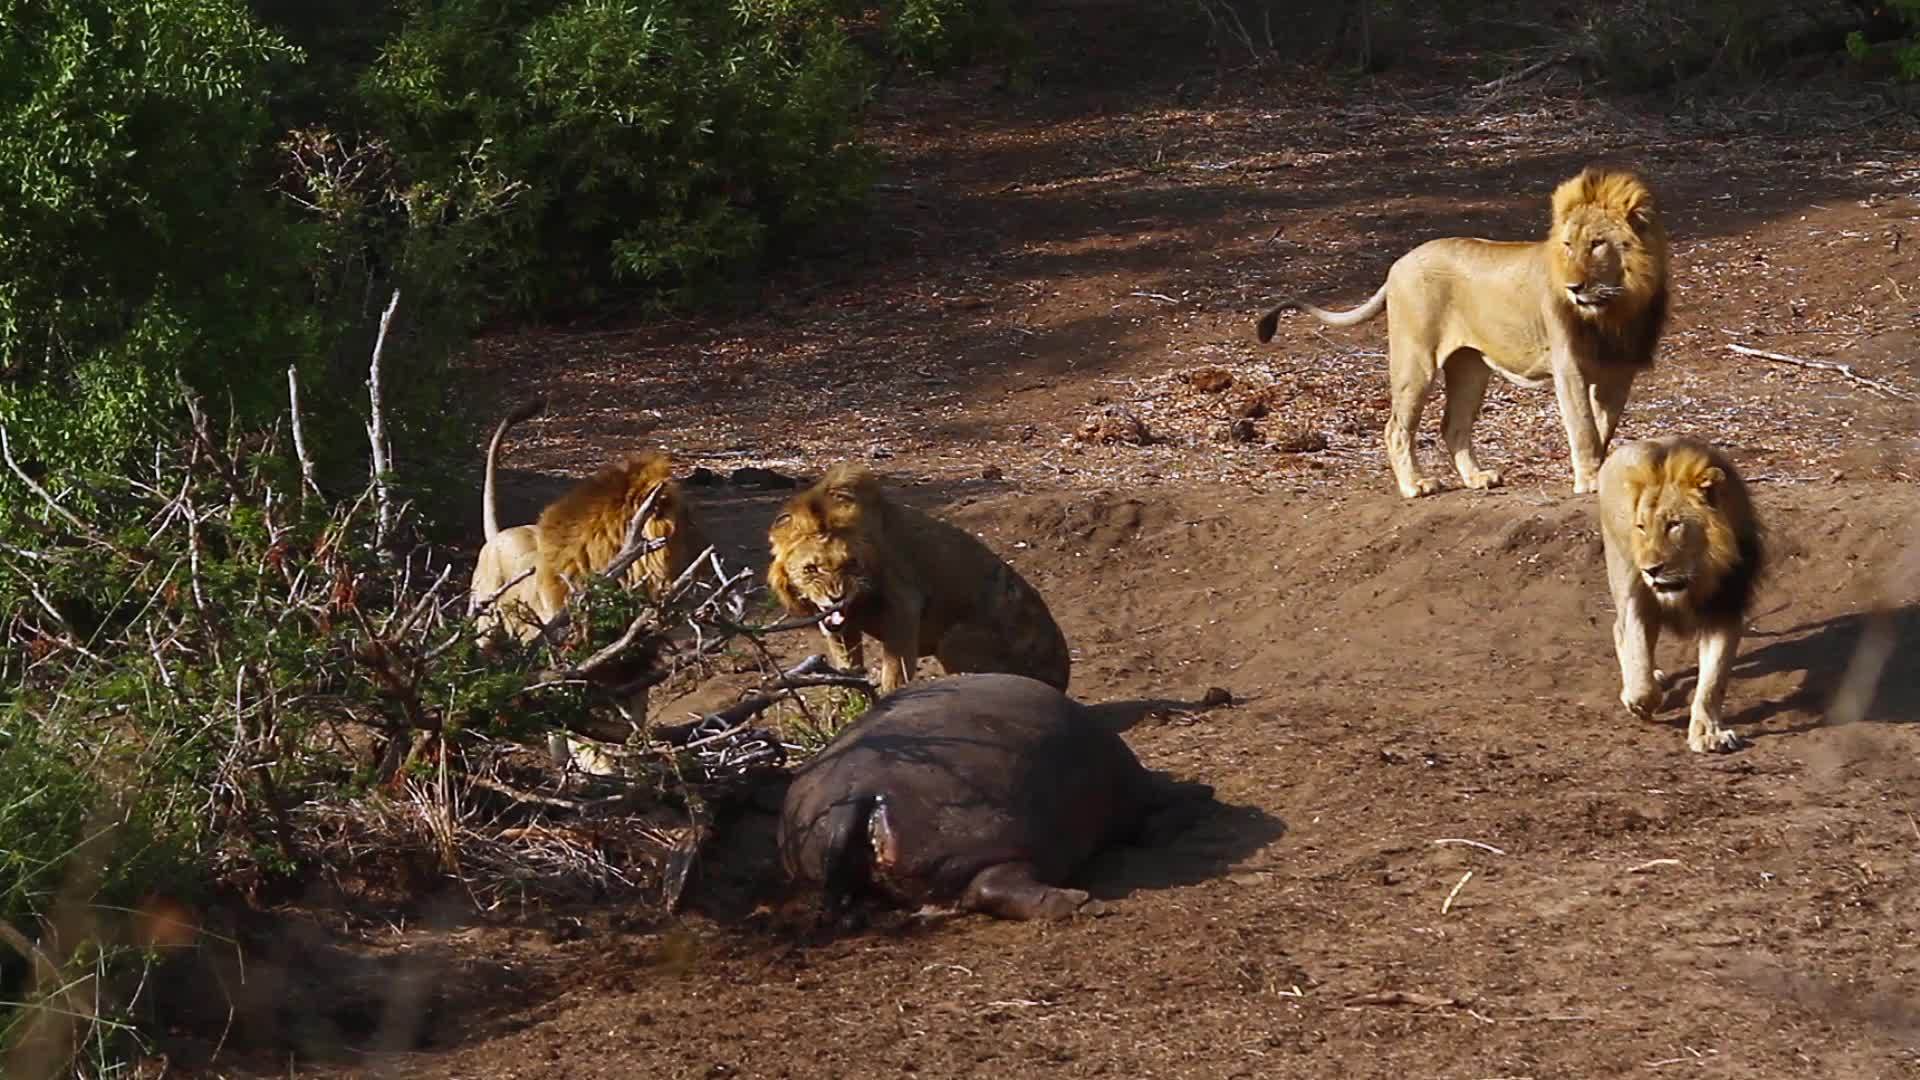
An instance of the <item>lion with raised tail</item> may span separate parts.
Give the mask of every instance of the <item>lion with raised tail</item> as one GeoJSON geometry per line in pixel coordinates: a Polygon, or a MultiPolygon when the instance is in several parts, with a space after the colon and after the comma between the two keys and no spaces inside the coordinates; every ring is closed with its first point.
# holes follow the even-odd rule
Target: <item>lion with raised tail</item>
{"type": "Polygon", "coordinates": [[[483,637],[500,625],[527,641],[539,628],[530,619],[534,595],[532,576],[538,545],[538,531],[536,525],[522,525],[504,529],[499,526],[496,502],[496,467],[500,446],[509,429],[544,409],[545,399],[536,398],[513,411],[499,422],[488,446],[484,472],[482,503],[485,544],[480,551],[470,587],[468,613],[478,612],[477,622],[483,637]]]}
{"type": "Polygon", "coordinates": [[[882,650],[880,689],[888,693],[913,679],[919,658],[933,655],[948,674],[980,672],[1025,675],[1065,691],[1071,667],[1067,641],[1040,594],[1014,569],[966,531],[887,498],[876,475],[858,465],[842,464],[831,468],[816,484],[787,501],[768,533],[773,556],[768,575],[770,590],[794,617],[830,612],[821,623],[831,661],[844,671],[863,666],[862,634],[877,638],[882,650]]]}
{"type": "Polygon", "coordinates": [[[1599,515],[1609,583],[1616,612],[1613,633],[1622,682],[1621,702],[1638,717],[1649,718],[1661,703],[1666,676],[1654,667],[1655,646],[1663,628],[1692,635],[1697,641],[1698,677],[1691,704],[1687,746],[1694,752],[1729,750],[1739,745],[1739,737],[1722,725],[1722,708],[1729,675],[1765,559],[1762,532],[1743,479],[1729,458],[1718,448],[1691,439],[1671,438],[1625,443],[1609,457],[1599,473],[1599,515]]]}
{"type": "Polygon", "coordinates": [[[1392,413],[1385,431],[1387,455],[1402,496],[1410,498],[1432,494],[1441,484],[1420,471],[1414,455],[1415,433],[1435,379],[1445,373],[1443,440],[1465,487],[1483,490],[1501,485],[1501,474],[1478,463],[1472,444],[1472,430],[1493,372],[1528,388],[1553,383],[1570,449],[1575,494],[1591,493],[1637,374],[1651,366],[1668,312],[1669,244],[1650,189],[1633,173],[1590,167],[1559,185],[1552,196],[1552,223],[1546,238],[1531,242],[1457,238],[1430,240],[1399,257],[1372,298],[1351,311],[1330,312],[1300,300],[1284,300],[1263,314],[1256,329],[1260,342],[1272,340],[1281,312],[1299,309],[1332,326],[1351,326],[1387,312],[1392,413]]]}

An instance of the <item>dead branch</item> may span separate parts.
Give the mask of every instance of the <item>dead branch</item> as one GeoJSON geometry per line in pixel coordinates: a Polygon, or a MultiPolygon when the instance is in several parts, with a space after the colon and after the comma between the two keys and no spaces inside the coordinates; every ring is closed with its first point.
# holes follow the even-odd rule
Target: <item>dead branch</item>
{"type": "Polygon", "coordinates": [[[297,458],[300,465],[302,476],[301,500],[303,504],[309,490],[317,497],[322,495],[316,479],[315,465],[307,450],[304,438],[302,411],[300,405],[297,366],[291,364],[287,371],[292,435],[297,458]]]}
{"type": "Polygon", "coordinates": [[[1757,349],[1735,343],[1728,343],[1725,348],[1738,354],[1809,369],[1831,371],[1859,384],[1871,391],[1884,397],[1911,402],[1920,401],[1919,397],[1899,389],[1887,383],[1860,374],[1849,364],[1800,358],[1781,353],[1757,349]]]}
{"type": "Polygon", "coordinates": [[[622,547],[601,572],[601,576],[610,581],[616,581],[640,558],[665,546],[669,542],[664,538],[647,538],[643,531],[653,512],[664,485],[656,485],[643,500],[630,519],[624,537],[622,547]]]}
{"type": "Polygon", "coordinates": [[[1407,991],[1390,990],[1358,995],[1348,998],[1345,1004],[1349,1006],[1390,1006],[1409,1005],[1425,1008],[1453,1007],[1460,1005],[1458,999],[1407,991]]]}
{"type": "Polygon", "coordinates": [[[25,486],[40,498],[54,511],[86,536],[94,536],[92,529],[81,519],[58,503],[47,490],[26,474],[16,461],[11,452],[6,426],[0,423],[0,456],[4,456],[6,465],[25,486]]]}
{"type": "Polygon", "coordinates": [[[380,320],[378,333],[371,357],[368,381],[370,400],[369,438],[371,443],[373,482],[377,507],[375,547],[384,550],[393,525],[393,512],[386,480],[392,469],[391,455],[387,443],[381,372],[381,361],[390,323],[400,299],[400,291],[396,288],[380,320]]]}
{"type": "Polygon", "coordinates": [[[798,616],[768,625],[737,627],[742,632],[759,635],[784,632],[818,625],[829,616],[842,612],[855,601],[856,597],[848,597],[837,603],[809,615],[798,616]]]}

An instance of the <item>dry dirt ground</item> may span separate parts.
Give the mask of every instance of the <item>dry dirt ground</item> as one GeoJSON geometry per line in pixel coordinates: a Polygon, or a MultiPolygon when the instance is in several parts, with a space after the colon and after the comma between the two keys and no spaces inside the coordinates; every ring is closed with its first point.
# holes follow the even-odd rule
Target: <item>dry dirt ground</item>
{"type": "MultiPolygon", "coordinates": [[[[562,918],[452,916],[343,933],[324,911],[289,914],[287,956],[323,956],[360,997],[326,998],[261,954],[249,996],[279,999],[278,1053],[237,1035],[211,1072],[469,1078],[831,1076],[1876,1077],[1920,1075],[1920,504],[1913,407],[1836,372],[1736,356],[1730,342],[1835,363],[1908,394],[1920,389],[1920,148],[1912,121],[1803,88],[1686,106],[1607,99],[1564,74],[1494,91],[1447,56],[1358,82],[1276,65],[1217,78],[1184,27],[1125,29],[1044,58],[1038,92],[1007,95],[979,79],[907,85],[871,121],[889,164],[875,212],[837,256],[783,270],[748,316],[494,335],[476,351],[473,374],[514,391],[548,383],[554,407],[511,445],[507,471],[522,505],[623,447],[656,443],[713,468],[754,463],[806,475],[846,456],[872,460],[908,499],[974,527],[1043,591],[1075,647],[1074,694],[1134,718],[1127,738],[1148,765],[1215,784],[1221,809],[1166,848],[1111,851],[1087,875],[1113,914],[1056,926],[894,914],[854,934],[821,934],[769,892],[765,814],[743,814],[680,917],[624,896],[562,918]],[[1709,760],[1683,748],[1691,659],[1670,642],[1662,656],[1683,675],[1658,723],[1635,722],[1619,707],[1592,500],[1574,497],[1551,393],[1493,387],[1480,440],[1512,486],[1406,502],[1394,496],[1379,440],[1385,405],[1381,325],[1330,331],[1291,318],[1271,347],[1254,343],[1252,320],[1270,297],[1301,291],[1343,307],[1365,298],[1398,252],[1433,235],[1536,235],[1553,182],[1595,158],[1635,163],[1655,181],[1674,235],[1677,310],[1656,371],[1638,385],[1623,437],[1690,431],[1725,443],[1752,478],[1778,559],[1740,655],[1728,712],[1750,747],[1709,760]],[[1897,640],[1866,722],[1831,725],[1827,709],[1875,604],[1888,605],[1897,640]],[[1134,411],[1157,441],[1107,445],[1075,438],[1085,418],[1111,405],[1134,411]],[[1222,436],[1255,397],[1267,405],[1246,442],[1222,436]],[[1233,691],[1230,708],[1194,707],[1210,685],[1233,691]],[[1217,366],[1232,376],[1225,390],[1190,373],[1217,366]]],[[[756,562],[779,493],[696,492],[731,555],[756,562]]],[[[1437,471],[1438,402],[1425,420],[1425,461],[1437,471]]]]}

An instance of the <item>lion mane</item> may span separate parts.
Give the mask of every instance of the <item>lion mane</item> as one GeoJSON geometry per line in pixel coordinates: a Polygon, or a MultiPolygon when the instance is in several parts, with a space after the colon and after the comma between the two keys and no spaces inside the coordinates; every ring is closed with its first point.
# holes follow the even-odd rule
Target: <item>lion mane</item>
{"type": "Polygon", "coordinates": [[[858,465],[840,464],[785,504],[768,532],[772,556],[767,579],[773,595],[790,614],[803,617],[842,605],[821,623],[831,660],[844,670],[862,667],[862,635],[875,637],[883,650],[880,688],[887,693],[913,679],[919,657],[933,655],[948,673],[991,672],[1029,676],[1064,690],[1069,681],[1070,657],[1067,641],[1040,594],[1019,573],[966,531],[887,498],[876,475],[858,465]]]}
{"type": "Polygon", "coordinates": [[[1591,493],[1637,374],[1651,366],[1668,314],[1669,241],[1650,188],[1634,173],[1590,166],[1557,186],[1551,198],[1552,221],[1545,238],[1530,242],[1454,237],[1427,241],[1398,258],[1375,294],[1358,308],[1337,313],[1294,298],[1267,309],[1256,325],[1260,342],[1272,341],[1282,312],[1299,309],[1332,326],[1353,326],[1387,311],[1392,409],[1384,440],[1400,494],[1412,498],[1439,491],[1439,482],[1421,473],[1414,455],[1415,433],[1435,379],[1445,375],[1443,440],[1465,487],[1484,490],[1503,483],[1499,471],[1480,467],[1472,447],[1472,432],[1492,373],[1529,388],[1554,383],[1569,444],[1576,494],[1591,493]]]}
{"type": "Polygon", "coordinates": [[[1739,746],[1738,737],[1720,723],[1726,686],[1754,592],[1766,565],[1763,533],[1743,478],[1726,453],[1710,444],[1682,437],[1631,442],[1619,448],[1605,463],[1599,477],[1599,515],[1610,590],[1615,605],[1614,642],[1622,680],[1621,702],[1637,716],[1650,717],[1659,707],[1666,678],[1654,665],[1654,650],[1662,629],[1692,635],[1697,643],[1699,676],[1691,704],[1688,745],[1696,753],[1739,746]]]}
{"type": "Polygon", "coordinates": [[[622,584],[658,596],[706,549],[704,535],[693,521],[678,483],[673,480],[673,460],[664,453],[648,451],[630,454],[578,482],[541,512],[537,524],[537,552],[533,585],[536,614],[548,622],[564,607],[572,582],[606,568],[621,550],[630,520],[650,494],[659,489],[652,512],[642,530],[647,539],[665,539],[665,545],[638,558],[624,574],[622,584]]]}

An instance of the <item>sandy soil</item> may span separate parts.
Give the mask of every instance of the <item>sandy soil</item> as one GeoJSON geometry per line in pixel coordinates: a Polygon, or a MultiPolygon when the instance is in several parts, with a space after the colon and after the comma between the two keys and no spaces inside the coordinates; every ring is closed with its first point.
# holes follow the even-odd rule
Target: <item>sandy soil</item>
{"type": "MultiPolygon", "coordinates": [[[[907,86],[873,120],[891,163],[875,216],[839,255],[782,271],[751,314],[658,324],[496,335],[476,350],[475,377],[552,385],[553,409],[512,446],[508,474],[523,513],[556,484],[632,444],[666,444],[693,463],[813,472],[844,456],[870,459],[908,499],[973,527],[1042,590],[1075,646],[1074,694],[1131,715],[1130,742],[1149,765],[1215,784],[1222,807],[1167,848],[1110,851],[1087,876],[1115,913],[1060,926],[891,914],[850,936],[818,933],[771,889],[765,813],[738,815],[684,915],[667,919],[635,896],[561,914],[482,917],[447,909],[375,929],[313,910],[284,913],[280,945],[255,957],[249,997],[276,1003],[235,1033],[211,1071],[466,1078],[827,1076],[1884,1077],[1920,1074],[1920,567],[1913,407],[1835,372],[1735,356],[1729,342],[1835,363],[1908,394],[1920,388],[1920,146],[1912,128],[1851,104],[1810,125],[1787,114],[1819,102],[1671,109],[1600,98],[1563,77],[1490,94],[1447,58],[1354,84],[1280,66],[1216,77],[1183,34],[1118,27],[1044,64],[1036,95],[1004,95],[980,80],[907,86]],[[1728,701],[1748,749],[1704,760],[1683,747],[1691,658],[1670,642],[1661,655],[1682,677],[1656,724],[1620,709],[1592,501],[1574,497],[1551,394],[1495,386],[1480,433],[1511,488],[1404,502],[1393,494],[1378,435],[1386,413],[1382,327],[1325,331],[1290,319],[1267,348],[1251,332],[1264,301],[1292,292],[1357,304],[1401,250],[1432,235],[1534,235],[1553,182],[1592,158],[1632,161],[1656,181],[1675,239],[1677,312],[1657,370],[1638,385],[1623,437],[1693,431],[1727,444],[1751,477],[1777,553],[1728,701]],[[1866,723],[1830,725],[1826,710],[1876,604],[1901,636],[1866,723]],[[1132,409],[1157,441],[1101,446],[1074,433],[1106,406],[1132,409]],[[1269,404],[1249,443],[1223,434],[1254,396],[1269,404]],[[1234,706],[1197,709],[1207,687],[1230,688],[1234,706]],[[1207,367],[1232,376],[1225,390],[1190,375],[1207,367]],[[1138,79],[1139,55],[1168,58],[1138,79]]],[[[719,487],[698,504],[733,556],[764,563],[763,534],[779,495],[719,487]]],[[[1436,474],[1437,401],[1423,429],[1436,474]]]]}

